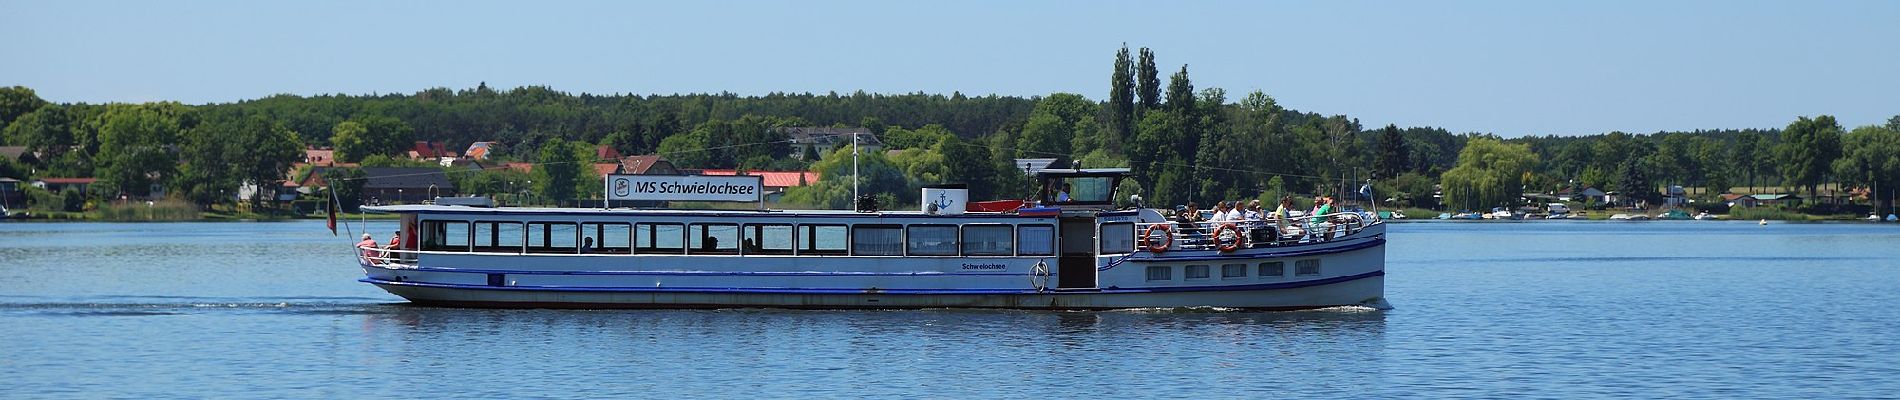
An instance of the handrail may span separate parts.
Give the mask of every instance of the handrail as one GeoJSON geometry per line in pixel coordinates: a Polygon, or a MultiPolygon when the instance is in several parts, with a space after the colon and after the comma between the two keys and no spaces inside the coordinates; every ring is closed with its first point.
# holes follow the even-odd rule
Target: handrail
{"type": "Polygon", "coordinates": [[[1152,225],[1165,225],[1175,234],[1170,249],[1197,250],[1210,250],[1219,248],[1219,242],[1233,239],[1228,237],[1216,238],[1212,236],[1219,226],[1233,223],[1237,229],[1241,248],[1255,248],[1330,241],[1342,236],[1354,234],[1369,226],[1382,223],[1375,215],[1369,215],[1358,212],[1338,212],[1319,216],[1288,217],[1284,231],[1278,218],[1208,221],[1185,223],[1174,221],[1136,224],[1135,230],[1137,243],[1145,243],[1146,239],[1139,235],[1152,225]]]}

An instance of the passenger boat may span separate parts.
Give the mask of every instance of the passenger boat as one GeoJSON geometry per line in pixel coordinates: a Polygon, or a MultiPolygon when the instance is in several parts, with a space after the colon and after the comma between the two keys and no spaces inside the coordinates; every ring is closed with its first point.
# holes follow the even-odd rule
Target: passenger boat
{"type": "MultiPolygon", "coordinates": [[[[367,275],[360,280],[421,305],[515,308],[960,308],[1093,309],[1202,307],[1281,310],[1383,304],[1386,226],[1371,213],[1344,213],[1306,218],[1185,224],[1168,221],[1156,208],[1115,208],[1113,191],[1128,169],[1071,169],[1040,171],[1041,196],[1025,206],[998,212],[970,212],[962,188],[925,188],[922,211],[824,210],[693,210],[617,208],[526,208],[453,205],[407,205],[364,207],[367,212],[400,214],[402,241],[394,248],[359,247],[357,260],[367,275]]],[[[754,200],[762,187],[756,177],[613,175],[606,177],[609,200],[754,200]]]]}

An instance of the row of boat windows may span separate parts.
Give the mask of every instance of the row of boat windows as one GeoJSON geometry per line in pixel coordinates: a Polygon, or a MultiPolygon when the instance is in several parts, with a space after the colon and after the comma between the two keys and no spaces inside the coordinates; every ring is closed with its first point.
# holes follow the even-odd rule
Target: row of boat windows
{"type": "Polygon", "coordinates": [[[612,223],[464,221],[431,221],[421,221],[421,251],[553,254],[640,254],[870,256],[1042,256],[1054,255],[1054,225],[969,224],[961,225],[939,224],[850,224],[612,223]]]}
{"type": "MultiPolygon", "coordinates": [[[[1255,267],[1255,278],[1278,278],[1286,276],[1285,262],[1280,261],[1258,263],[1255,267]]],[[[1146,281],[1167,281],[1175,279],[1173,266],[1149,266],[1146,270],[1146,281]]],[[[1315,276],[1320,275],[1320,260],[1316,259],[1295,261],[1294,276],[1315,276]]],[[[1248,278],[1249,269],[1247,264],[1221,264],[1221,279],[1241,279],[1248,278]]],[[[1185,265],[1184,270],[1184,280],[1190,280],[1211,279],[1211,265],[1185,265]]]]}

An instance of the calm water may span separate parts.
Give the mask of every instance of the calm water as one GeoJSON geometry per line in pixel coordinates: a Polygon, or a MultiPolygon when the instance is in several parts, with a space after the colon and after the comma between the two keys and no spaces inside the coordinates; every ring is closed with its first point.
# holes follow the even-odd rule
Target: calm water
{"type": "MultiPolygon", "coordinates": [[[[1392,225],[1387,283],[1391,311],[1357,309],[1282,313],[1153,311],[1091,312],[953,311],[619,311],[477,310],[413,308],[357,279],[346,237],[331,237],[318,221],[293,223],[0,224],[0,398],[365,398],[375,396],[451,398],[582,397],[1008,397],[1497,397],[1892,398],[1900,386],[1900,225],[1667,222],[1410,223],[1392,225]]],[[[371,223],[382,240],[394,226],[371,223]]]]}

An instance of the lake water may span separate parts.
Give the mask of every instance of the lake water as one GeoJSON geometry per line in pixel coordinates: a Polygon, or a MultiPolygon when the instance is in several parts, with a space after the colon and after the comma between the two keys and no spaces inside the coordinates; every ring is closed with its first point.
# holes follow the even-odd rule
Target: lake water
{"type": "MultiPolygon", "coordinates": [[[[320,223],[0,223],[0,398],[517,398],[882,397],[1079,398],[1392,397],[1893,398],[1900,387],[1900,224],[1755,224],[1751,222],[1400,223],[1391,225],[1387,289],[1391,310],[1347,309],[1277,313],[1143,310],[1114,312],[713,310],[709,311],[590,311],[446,309],[411,307],[358,279],[347,236],[332,237],[320,223]]],[[[393,231],[393,222],[370,222],[380,241],[393,231]]]]}

